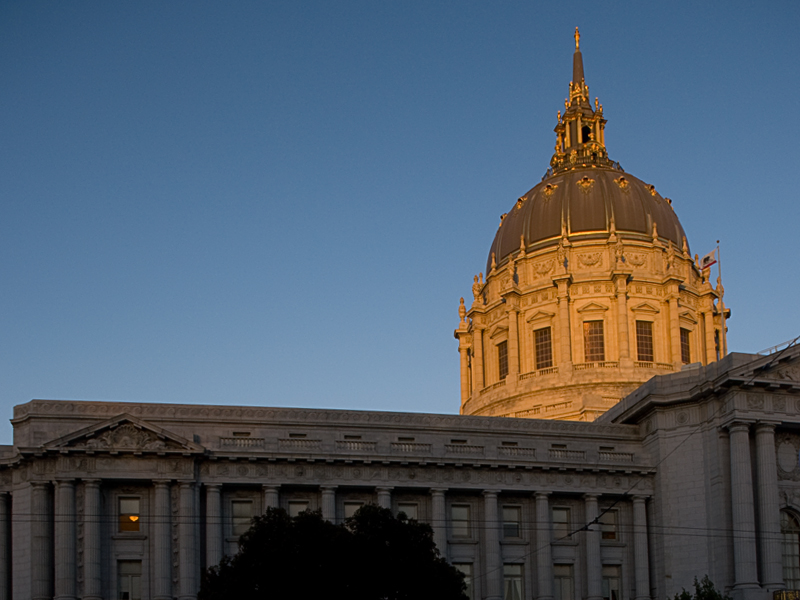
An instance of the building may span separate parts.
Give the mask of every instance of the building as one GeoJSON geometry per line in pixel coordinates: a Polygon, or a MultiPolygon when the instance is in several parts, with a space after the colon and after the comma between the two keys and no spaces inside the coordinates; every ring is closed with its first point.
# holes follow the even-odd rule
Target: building
{"type": "Polygon", "coordinates": [[[788,346],[765,356],[726,353],[721,285],[713,289],[690,258],[681,227],[666,200],[606,159],[601,107],[589,107],[576,38],[572,100],[556,129],[559,142],[550,172],[503,221],[493,247],[486,282],[477,281],[472,308],[462,307],[459,330],[463,414],[447,415],[245,407],[34,400],[14,408],[14,445],[0,447],[0,600],[88,599],[167,600],[196,598],[201,569],[234,551],[252,516],[276,505],[294,514],[309,507],[338,522],[369,501],[432,524],[439,551],[468,575],[472,599],[601,600],[664,600],[705,574],[737,600],[766,600],[775,590],[800,588],[800,346],[788,346]],[[549,192],[562,208],[547,217],[557,230],[529,228],[549,192]],[[596,225],[580,226],[582,198],[610,208],[596,225]],[[626,194],[643,209],[623,219],[626,194]],[[571,405],[536,413],[552,399],[571,405]],[[505,418],[485,415],[548,416],[563,419],[505,418]],[[642,340],[650,339],[649,354],[643,354],[642,340]],[[538,332],[549,329],[549,347],[538,332]]]}

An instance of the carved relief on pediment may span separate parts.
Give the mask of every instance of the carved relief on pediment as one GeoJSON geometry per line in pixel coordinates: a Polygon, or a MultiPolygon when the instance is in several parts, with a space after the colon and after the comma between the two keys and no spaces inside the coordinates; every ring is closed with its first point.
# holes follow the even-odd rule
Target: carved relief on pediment
{"type": "Polygon", "coordinates": [[[180,449],[179,445],[171,441],[162,439],[152,431],[145,430],[130,423],[124,423],[112,428],[108,429],[81,441],[69,445],[73,448],[83,448],[91,450],[141,450],[152,451],[157,450],[180,449]]]}
{"type": "Polygon", "coordinates": [[[791,365],[780,369],[770,373],[779,379],[784,380],[796,381],[800,382],[800,365],[791,365]]]}

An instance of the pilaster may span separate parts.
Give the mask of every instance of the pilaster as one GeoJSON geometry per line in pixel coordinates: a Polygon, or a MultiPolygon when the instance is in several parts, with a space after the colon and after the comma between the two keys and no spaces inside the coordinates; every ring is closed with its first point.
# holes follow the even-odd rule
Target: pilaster
{"type": "Polygon", "coordinates": [[[502,596],[503,571],[500,550],[497,492],[487,490],[483,492],[484,500],[484,546],[486,561],[484,575],[486,579],[487,600],[500,600],[502,596]]]}

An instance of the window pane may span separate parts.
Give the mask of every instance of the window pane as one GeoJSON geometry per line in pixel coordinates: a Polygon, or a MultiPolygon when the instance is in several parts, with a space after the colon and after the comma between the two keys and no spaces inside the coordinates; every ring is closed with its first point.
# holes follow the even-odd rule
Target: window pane
{"type": "Polygon", "coordinates": [[[348,518],[352,517],[363,504],[363,502],[344,502],[344,517],[348,518]]]}
{"type": "Polygon", "coordinates": [[[572,565],[554,565],[555,600],[573,600],[573,586],[572,565]]]}
{"type": "Polygon", "coordinates": [[[584,326],[585,358],[585,362],[605,361],[604,348],[604,334],[603,321],[585,321],[584,326]]]}
{"type": "Polygon", "coordinates": [[[508,374],[508,360],[507,341],[503,341],[497,345],[498,353],[499,377],[501,380],[506,378],[508,374]]]}
{"type": "Polygon", "coordinates": [[[308,509],[309,505],[309,501],[290,501],[288,504],[289,509],[288,512],[290,517],[296,517],[302,512],[308,509]]]}
{"type": "Polygon", "coordinates": [[[602,592],[604,600],[621,600],[620,589],[620,566],[604,566],[602,568],[602,592]]]}
{"type": "Polygon", "coordinates": [[[141,561],[118,561],[118,600],[141,600],[141,561]]]}
{"type": "Polygon", "coordinates": [[[469,537],[470,533],[469,520],[469,506],[465,505],[453,505],[451,508],[451,524],[453,537],[469,537]]]}
{"type": "Polygon", "coordinates": [[[253,504],[251,500],[243,501],[237,500],[232,502],[231,506],[232,510],[232,535],[236,536],[240,536],[246,532],[250,526],[253,513],[253,504]]]}
{"type": "Polygon", "coordinates": [[[562,539],[571,539],[570,532],[570,510],[567,508],[553,508],[552,514],[553,534],[553,540],[558,541],[562,539]]]}
{"type": "Polygon", "coordinates": [[[691,362],[690,341],[690,331],[686,329],[681,328],[680,331],[681,357],[683,364],[688,364],[691,362]]]}
{"type": "Polygon", "coordinates": [[[636,330],[637,348],[638,360],[644,362],[654,362],[653,339],[653,326],[652,322],[646,321],[636,321],[636,330]]]}
{"type": "Polygon", "coordinates": [[[603,540],[617,540],[617,519],[618,513],[614,509],[608,512],[599,517],[601,536],[603,540]]]}
{"type": "Polygon", "coordinates": [[[472,563],[453,563],[453,566],[462,573],[465,575],[464,580],[466,585],[466,589],[465,594],[469,600],[473,600],[473,593],[472,570],[472,563]]]}
{"type": "Polygon", "coordinates": [[[418,520],[418,505],[415,503],[398,503],[398,513],[403,512],[408,519],[418,520]]]}
{"type": "Polygon", "coordinates": [[[535,366],[536,370],[553,367],[552,354],[552,346],[551,327],[534,330],[535,356],[535,366]]]}
{"type": "Polygon", "coordinates": [[[522,600],[523,596],[522,583],[522,565],[516,564],[506,564],[504,567],[504,600],[522,600]]]}
{"type": "Polygon", "coordinates": [[[135,497],[128,497],[126,498],[119,498],[119,532],[136,532],[140,531],[140,499],[135,497]]]}
{"type": "Polygon", "coordinates": [[[505,506],[503,508],[503,534],[505,538],[516,538],[520,537],[521,507],[505,506]]]}
{"type": "Polygon", "coordinates": [[[782,558],[784,583],[787,589],[800,589],[800,523],[795,516],[782,510],[781,515],[781,527],[783,540],[782,558]]]}

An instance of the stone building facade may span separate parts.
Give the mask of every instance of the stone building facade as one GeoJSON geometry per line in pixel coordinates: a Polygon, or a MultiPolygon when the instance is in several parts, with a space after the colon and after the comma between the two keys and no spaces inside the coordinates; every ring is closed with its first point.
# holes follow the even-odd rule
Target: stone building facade
{"type": "Polygon", "coordinates": [[[274,505],[295,513],[310,507],[337,522],[370,501],[432,524],[439,551],[469,575],[471,599],[504,599],[515,589],[528,600],[638,600],[668,598],[705,573],[737,599],[765,600],[773,590],[800,587],[800,346],[768,356],[732,354],[720,361],[652,379],[592,423],[582,422],[403,413],[35,400],[14,408],[14,445],[0,448],[0,599],[195,599],[201,569],[236,551],[238,537],[253,516],[274,505]]]}

